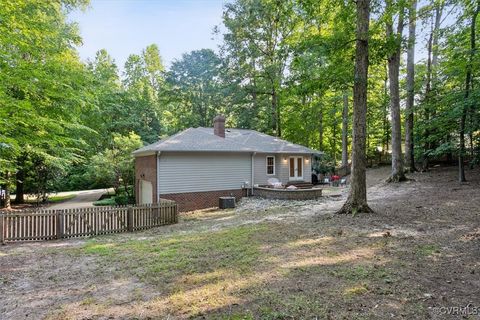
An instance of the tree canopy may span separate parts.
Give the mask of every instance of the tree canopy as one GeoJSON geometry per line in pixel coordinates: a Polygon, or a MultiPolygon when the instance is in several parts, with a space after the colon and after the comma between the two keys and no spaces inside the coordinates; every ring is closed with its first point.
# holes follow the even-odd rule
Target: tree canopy
{"type": "MultiPolygon", "coordinates": [[[[223,25],[213,29],[223,41],[218,50],[202,48],[184,54],[166,68],[161,57],[161,48],[154,44],[128,57],[121,74],[116,63],[105,49],[101,49],[87,62],[81,61],[74,47],[82,43],[77,25],[66,18],[73,9],[85,9],[89,2],[84,0],[29,1],[15,0],[6,2],[0,8],[0,185],[17,193],[17,201],[21,201],[23,192],[40,193],[55,190],[78,189],[118,185],[119,175],[109,172],[104,180],[92,174],[92,166],[101,167],[102,161],[115,162],[114,150],[119,150],[119,141],[130,146],[151,143],[188,127],[210,126],[214,115],[225,113],[229,126],[254,129],[323,151],[334,165],[340,165],[352,151],[352,127],[357,8],[353,1],[311,0],[237,0],[226,3],[223,10],[223,25]]],[[[409,170],[427,170],[433,162],[458,160],[460,181],[466,180],[463,165],[477,165],[479,161],[479,79],[480,59],[477,44],[480,1],[414,0],[371,1],[368,37],[369,70],[367,92],[365,152],[367,163],[393,160],[392,180],[402,180],[405,147],[409,152],[405,163],[409,170]],[[420,52],[416,61],[411,53],[420,52]]]]}

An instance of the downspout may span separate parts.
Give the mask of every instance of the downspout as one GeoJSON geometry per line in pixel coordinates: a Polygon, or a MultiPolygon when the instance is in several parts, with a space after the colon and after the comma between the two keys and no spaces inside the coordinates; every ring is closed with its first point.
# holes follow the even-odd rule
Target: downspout
{"type": "Polygon", "coordinates": [[[255,195],[254,194],[254,158],[256,154],[256,152],[253,152],[251,158],[251,196],[255,195]]]}
{"type": "Polygon", "coordinates": [[[159,168],[160,156],[161,152],[157,150],[156,155],[156,202],[159,203],[160,203],[160,190],[159,186],[160,186],[159,172],[159,168]]]}

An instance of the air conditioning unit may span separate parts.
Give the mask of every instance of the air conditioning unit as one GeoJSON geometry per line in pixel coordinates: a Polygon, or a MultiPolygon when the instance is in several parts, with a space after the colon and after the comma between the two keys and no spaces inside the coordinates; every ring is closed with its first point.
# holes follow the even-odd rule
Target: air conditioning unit
{"type": "Polygon", "coordinates": [[[219,200],[219,208],[222,209],[235,208],[235,197],[220,197],[219,200]]]}

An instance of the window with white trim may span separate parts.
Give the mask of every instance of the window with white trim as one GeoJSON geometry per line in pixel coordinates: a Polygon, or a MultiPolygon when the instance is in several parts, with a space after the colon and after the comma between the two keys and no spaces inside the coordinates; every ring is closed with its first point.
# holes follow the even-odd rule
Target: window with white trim
{"type": "Polygon", "coordinates": [[[275,157],[273,156],[267,156],[266,159],[266,171],[267,175],[275,175],[275,157]]]}

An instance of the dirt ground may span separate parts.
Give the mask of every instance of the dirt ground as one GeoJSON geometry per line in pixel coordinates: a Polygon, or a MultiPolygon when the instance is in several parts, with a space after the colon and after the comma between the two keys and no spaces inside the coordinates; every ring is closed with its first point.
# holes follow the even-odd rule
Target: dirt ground
{"type": "Polygon", "coordinates": [[[236,210],[207,210],[183,215],[178,224],[142,232],[83,239],[6,245],[0,248],[0,319],[325,319],[478,319],[480,314],[480,169],[467,170],[467,183],[461,184],[456,181],[456,167],[437,167],[426,173],[416,173],[409,176],[412,180],[399,184],[384,184],[389,167],[368,170],[368,191],[369,203],[376,213],[353,216],[333,214],[344,202],[348,189],[339,189],[340,196],[325,197],[318,201],[294,202],[268,202],[258,199],[246,199],[236,210]]]}

